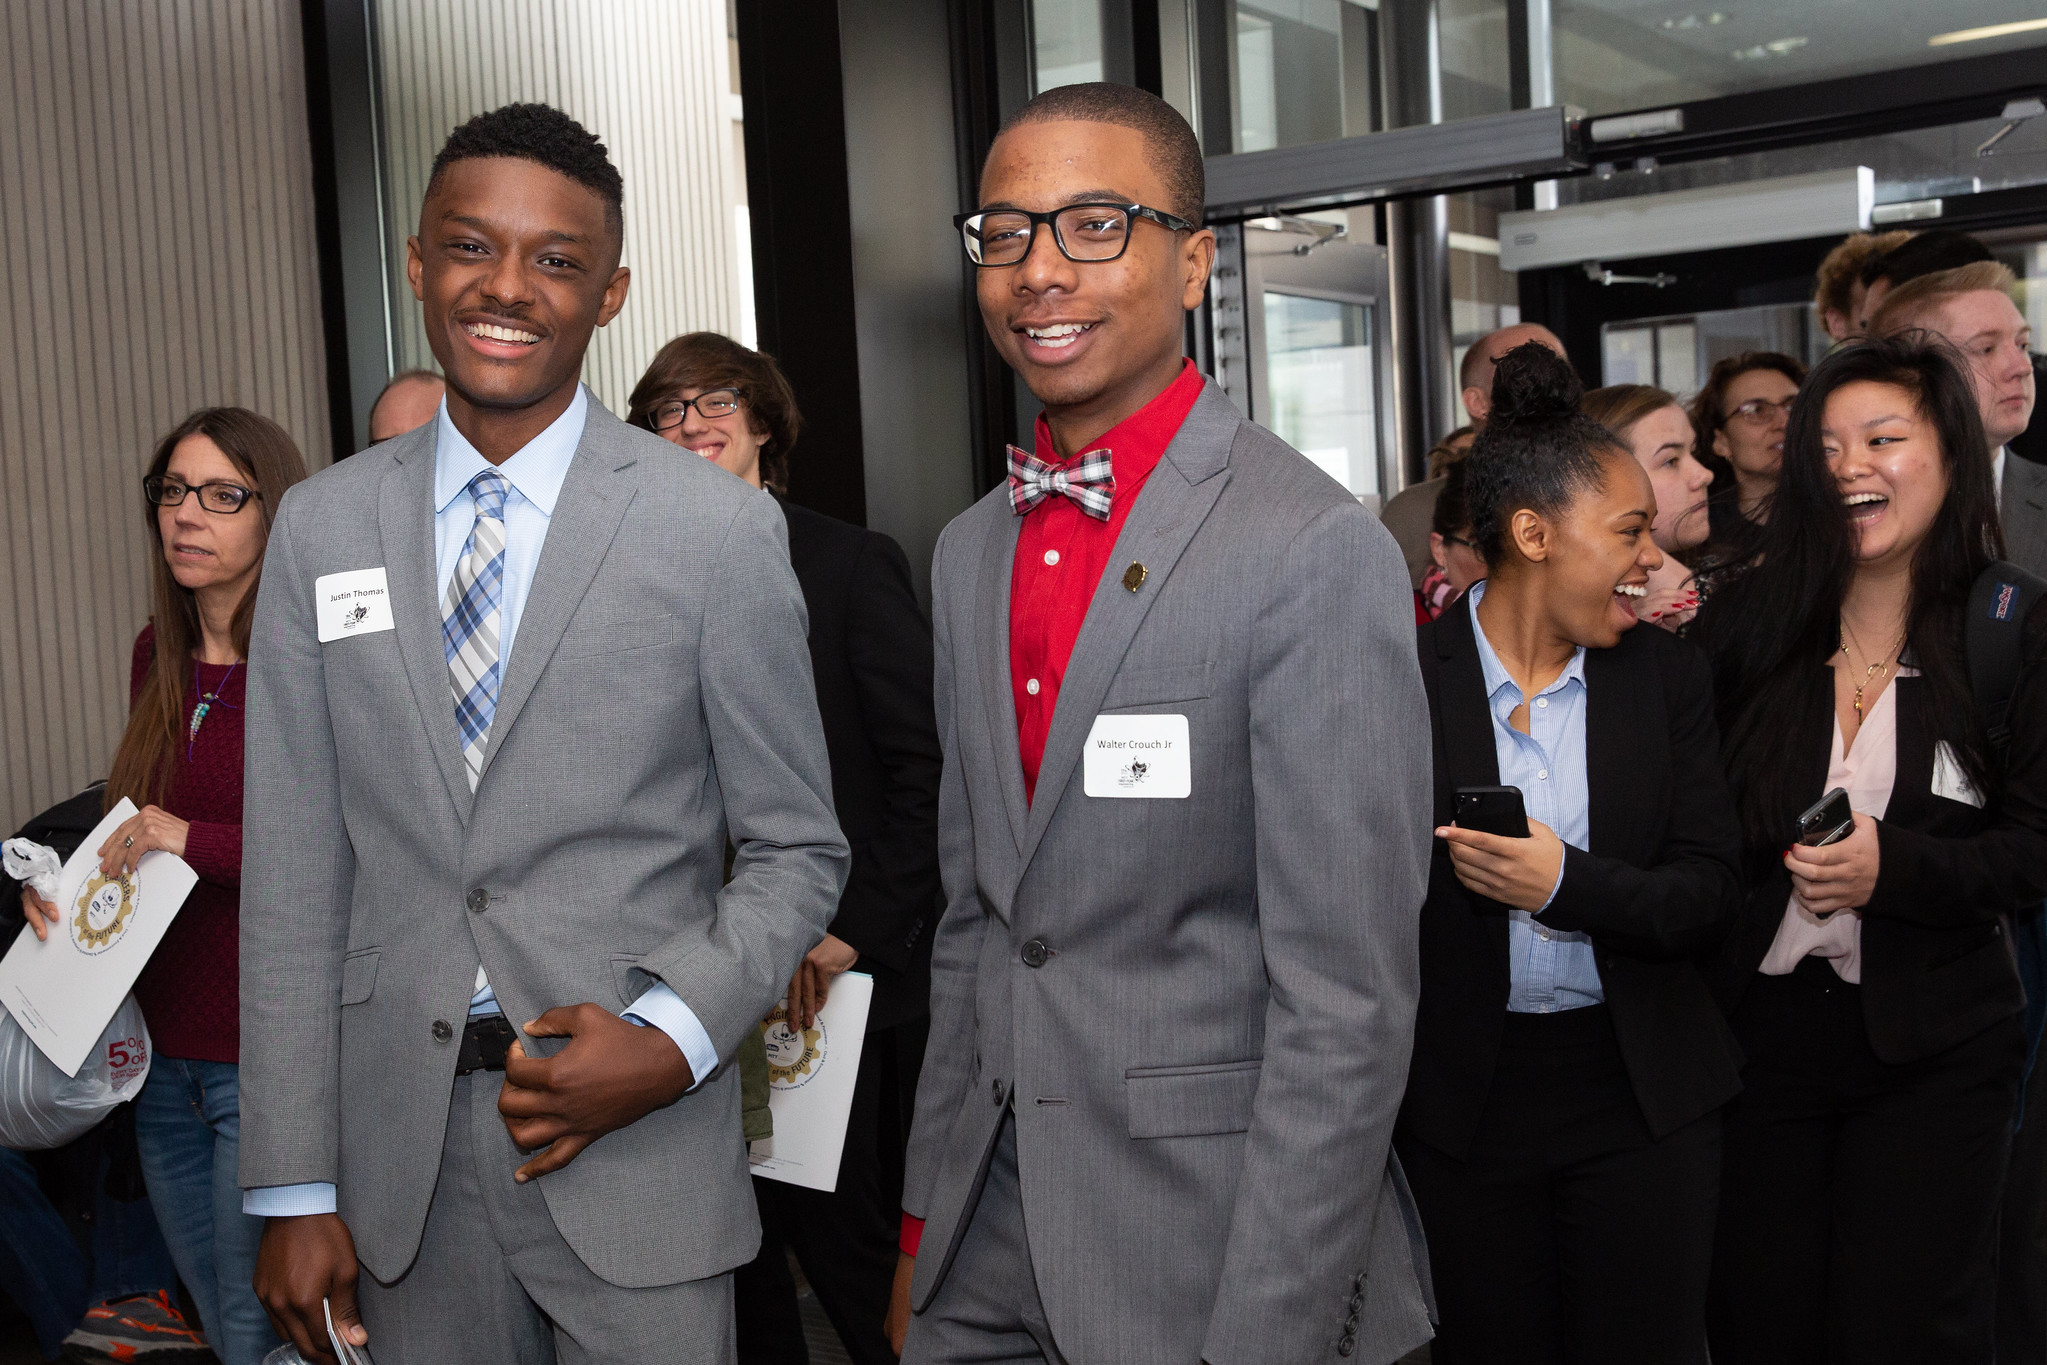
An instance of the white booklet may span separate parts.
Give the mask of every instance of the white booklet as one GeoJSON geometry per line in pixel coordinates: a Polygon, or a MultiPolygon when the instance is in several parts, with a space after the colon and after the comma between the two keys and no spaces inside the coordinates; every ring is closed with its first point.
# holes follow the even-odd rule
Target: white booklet
{"type": "Polygon", "coordinates": [[[770,1106],[774,1135],[749,1144],[752,1174],[827,1192],[835,1189],[861,1056],[874,979],[861,972],[845,972],[832,981],[825,1004],[811,1029],[796,1028],[784,1000],[762,1025],[770,1066],[770,1106]]]}
{"type": "Polygon", "coordinates": [[[26,924],[0,963],[0,1002],[48,1059],[68,1076],[75,1077],[198,879],[182,859],[160,849],[144,854],[133,873],[109,879],[101,874],[97,851],[113,831],[137,813],[133,803],[124,797],[85,839],[62,869],[58,889],[59,923],[42,942],[26,924]]]}

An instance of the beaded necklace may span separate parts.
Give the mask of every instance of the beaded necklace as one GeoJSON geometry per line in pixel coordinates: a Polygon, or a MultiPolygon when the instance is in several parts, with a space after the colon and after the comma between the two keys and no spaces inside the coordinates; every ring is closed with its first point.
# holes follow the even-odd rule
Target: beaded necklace
{"type": "Polygon", "coordinates": [[[199,663],[195,656],[195,689],[199,694],[200,699],[193,711],[188,728],[188,762],[193,760],[198,733],[213,704],[217,702],[228,709],[242,709],[224,701],[222,694],[235,669],[239,666],[240,660],[230,665],[216,689],[210,691],[204,690],[199,675],[199,663]]]}

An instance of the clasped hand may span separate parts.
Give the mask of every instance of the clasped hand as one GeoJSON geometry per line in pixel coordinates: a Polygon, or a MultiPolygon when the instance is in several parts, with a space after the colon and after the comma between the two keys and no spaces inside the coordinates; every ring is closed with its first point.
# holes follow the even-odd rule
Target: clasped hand
{"type": "Polygon", "coordinates": [[[1529,838],[1512,838],[1451,825],[1437,828],[1434,835],[1446,841],[1456,876],[1467,889],[1523,911],[1537,912],[1547,904],[1557,884],[1565,847],[1554,831],[1537,820],[1529,819],[1529,838]]]}
{"type": "Polygon", "coordinates": [[[521,1183],[564,1167],[595,1140],[675,1101],[696,1083],[691,1068],[677,1044],[659,1028],[639,1026],[592,1003],[550,1009],[522,1029],[530,1037],[568,1037],[571,1042],[553,1057],[533,1058],[515,1041],[508,1054],[498,1109],[514,1142],[524,1151],[538,1153],[514,1174],[521,1183]]]}
{"type": "MultiPolygon", "coordinates": [[[[160,849],[180,858],[185,852],[190,824],[151,804],[120,825],[97,850],[102,875],[111,877],[133,873],[145,853],[160,849]]],[[[46,941],[50,930],[58,923],[58,909],[25,886],[22,891],[22,905],[27,923],[40,941],[46,941]]]]}
{"type": "Polygon", "coordinates": [[[1877,823],[1871,816],[1855,812],[1853,831],[1844,839],[1823,847],[1796,845],[1784,854],[1784,864],[1791,872],[1794,895],[1803,908],[1817,917],[1845,909],[1859,909],[1867,905],[1874,895],[1880,865],[1880,843],[1877,823]]]}

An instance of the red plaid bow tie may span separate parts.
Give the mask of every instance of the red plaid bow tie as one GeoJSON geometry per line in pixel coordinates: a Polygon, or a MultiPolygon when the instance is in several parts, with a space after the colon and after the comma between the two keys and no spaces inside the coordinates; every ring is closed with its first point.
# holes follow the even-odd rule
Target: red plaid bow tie
{"type": "Polygon", "coordinates": [[[1013,509],[1020,517],[1049,496],[1058,495],[1069,498],[1087,515],[1101,521],[1109,520],[1115,483],[1112,471],[1111,452],[1105,448],[1087,452],[1069,464],[1054,464],[1012,445],[1008,447],[1009,494],[1013,509]]]}

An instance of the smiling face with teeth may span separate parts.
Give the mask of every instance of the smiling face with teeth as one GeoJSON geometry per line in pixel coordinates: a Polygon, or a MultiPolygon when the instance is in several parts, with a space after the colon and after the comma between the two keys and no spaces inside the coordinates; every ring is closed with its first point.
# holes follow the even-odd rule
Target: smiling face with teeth
{"type": "Polygon", "coordinates": [[[1822,448],[1828,469],[1838,486],[1856,544],[1859,564],[1874,568],[1907,567],[1931,531],[1948,493],[1950,480],[1937,431],[1912,392],[1898,385],[1864,381],[1845,384],[1828,396],[1821,427],[1822,448]]]}
{"type": "Polygon", "coordinates": [[[559,172],[516,156],[486,156],[454,161],[445,167],[422,208],[420,230],[408,243],[408,278],[422,305],[429,344],[446,377],[450,418],[486,459],[502,463],[558,418],[573,398],[585,351],[594,329],[611,321],[625,301],[630,273],[617,265],[622,242],[601,195],[559,172]]]}
{"type": "Polygon", "coordinates": [[[1609,648],[1638,623],[1634,604],[1646,596],[1649,574],[1662,565],[1664,557],[1652,538],[1658,503],[1648,475],[1625,447],[1611,447],[1603,454],[1599,481],[1582,486],[1565,505],[1549,516],[1523,507],[1505,520],[1502,549],[1490,569],[1490,588],[1478,611],[1490,637],[1516,626],[1570,647],[1609,648]]]}
{"type": "MultiPolygon", "coordinates": [[[[1200,304],[1212,264],[1215,238],[1207,229],[1178,233],[1141,218],[1133,222],[1126,251],[1115,261],[1074,262],[1061,254],[1049,230],[1038,230],[1027,255],[1015,265],[976,270],[977,298],[987,330],[997,350],[1045,406],[1047,423],[1061,455],[1075,454],[1165,389],[1180,373],[1186,312],[1200,304]]],[[[996,139],[982,174],[980,207],[1046,211],[1085,202],[1137,203],[1179,213],[1140,131],[1119,125],[1076,120],[1046,120],[1015,125],[996,139]]]]}

